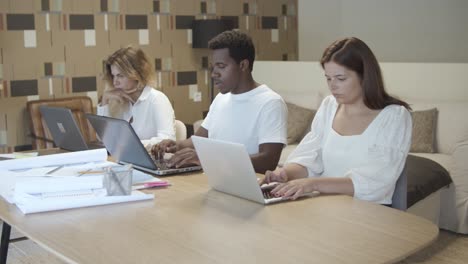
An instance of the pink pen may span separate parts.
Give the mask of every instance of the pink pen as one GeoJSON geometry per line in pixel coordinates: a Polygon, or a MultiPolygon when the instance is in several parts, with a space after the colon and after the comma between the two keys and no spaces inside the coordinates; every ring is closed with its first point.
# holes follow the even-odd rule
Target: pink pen
{"type": "Polygon", "coordinates": [[[170,183],[166,181],[162,181],[158,182],[154,182],[144,183],[144,187],[148,188],[153,187],[161,187],[170,186],[170,183]]]}

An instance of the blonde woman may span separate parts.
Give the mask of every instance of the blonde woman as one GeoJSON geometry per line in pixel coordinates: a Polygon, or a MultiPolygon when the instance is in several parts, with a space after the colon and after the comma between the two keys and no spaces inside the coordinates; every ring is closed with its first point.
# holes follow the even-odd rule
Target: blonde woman
{"type": "Polygon", "coordinates": [[[141,49],[137,49],[132,47],[126,47],[118,50],[108,57],[105,64],[105,77],[106,87],[101,100],[97,108],[98,115],[108,116],[125,120],[130,122],[136,133],[144,145],[148,147],[164,139],[175,139],[174,118],[174,111],[170,102],[166,95],[154,88],[155,74],[152,66],[148,58],[141,49]]]}

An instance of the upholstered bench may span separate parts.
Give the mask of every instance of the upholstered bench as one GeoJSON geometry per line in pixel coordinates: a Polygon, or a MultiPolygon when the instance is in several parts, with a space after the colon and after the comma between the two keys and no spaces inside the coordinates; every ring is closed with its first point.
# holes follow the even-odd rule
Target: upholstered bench
{"type": "Polygon", "coordinates": [[[430,195],[445,187],[448,187],[452,180],[447,170],[435,161],[425,158],[412,155],[408,155],[405,167],[407,176],[407,207],[409,208],[418,202],[424,199],[430,195]]]}

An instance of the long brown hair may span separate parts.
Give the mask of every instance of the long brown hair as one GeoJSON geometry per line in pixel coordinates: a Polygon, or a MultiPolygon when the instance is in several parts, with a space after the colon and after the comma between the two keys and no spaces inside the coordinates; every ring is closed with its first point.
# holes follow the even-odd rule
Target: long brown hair
{"type": "Polygon", "coordinates": [[[382,109],[387,106],[394,104],[403,106],[408,109],[411,109],[409,105],[405,102],[389,95],[385,90],[384,83],[380,67],[375,56],[369,47],[361,40],[355,37],[351,37],[334,41],[324,52],[320,62],[323,69],[325,63],[332,61],[357,73],[360,78],[364,96],[364,102],[367,107],[371,109],[382,109]]]}

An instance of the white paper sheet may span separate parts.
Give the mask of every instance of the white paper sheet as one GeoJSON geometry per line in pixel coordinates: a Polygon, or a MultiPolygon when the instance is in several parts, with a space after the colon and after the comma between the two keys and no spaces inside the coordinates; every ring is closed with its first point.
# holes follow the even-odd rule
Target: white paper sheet
{"type": "MultiPolygon", "coordinates": [[[[17,160],[0,161],[0,175],[1,179],[0,194],[10,203],[15,203],[22,212],[26,214],[31,213],[107,204],[153,199],[153,195],[149,195],[139,192],[134,192],[129,196],[103,196],[101,191],[105,192],[102,180],[104,167],[113,166],[123,166],[116,163],[107,161],[107,153],[105,149],[100,149],[36,157],[17,160]],[[57,193],[62,194],[61,198],[38,199],[46,196],[57,196],[57,193]],[[82,195],[82,192],[89,193],[93,189],[93,195],[82,195]],[[11,172],[7,169],[17,169],[11,172]],[[81,194],[76,196],[76,191],[81,194]]],[[[162,181],[146,173],[133,169],[133,184],[141,185],[148,182],[162,181]]]]}
{"type": "Polygon", "coordinates": [[[13,159],[15,158],[15,154],[11,153],[6,153],[8,154],[0,154],[0,158],[13,159]]]}
{"type": "Polygon", "coordinates": [[[55,166],[59,166],[65,164],[74,164],[94,162],[103,161],[107,161],[107,153],[106,149],[97,149],[93,150],[89,150],[72,152],[64,153],[42,156],[12,160],[8,160],[0,161],[0,169],[9,170],[18,170],[30,168],[46,167],[55,166]]]}
{"type": "Polygon", "coordinates": [[[92,162],[88,163],[67,165],[55,166],[42,167],[23,170],[14,171],[20,173],[19,177],[79,177],[83,177],[100,175],[104,174],[104,167],[122,166],[118,164],[113,162],[103,161],[105,162],[92,162]]]}
{"type": "Polygon", "coordinates": [[[27,181],[17,181],[14,193],[14,200],[18,208],[25,214],[66,209],[83,207],[100,205],[134,201],[147,200],[155,198],[152,194],[146,194],[136,191],[132,192],[132,194],[127,196],[107,196],[107,192],[103,187],[102,176],[94,176],[90,177],[73,177],[59,178],[55,177],[47,178],[34,178],[27,181]]]}
{"type": "Polygon", "coordinates": [[[14,191],[16,180],[17,173],[9,171],[0,169],[0,176],[1,180],[0,189],[0,195],[6,200],[10,203],[14,203],[14,191]]]}
{"type": "Polygon", "coordinates": [[[72,191],[83,190],[96,189],[103,188],[102,176],[95,176],[93,177],[77,177],[57,178],[53,177],[47,178],[34,178],[27,180],[21,181],[16,183],[15,192],[15,196],[19,194],[20,195],[24,193],[42,193],[57,192],[72,191]]]}
{"type": "MultiPolygon", "coordinates": [[[[69,163],[86,163],[99,161],[103,163],[107,162],[107,151],[104,149],[99,149],[95,150],[91,150],[58,154],[53,155],[16,159],[0,161],[0,177],[1,181],[0,188],[0,195],[10,203],[14,203],[14,192],[16,184],[25,181],[30,181],[32,177],[22,177],[26,174],[16,171],[9,171],[12,170],[25,170],[29,168],[33,170],[37,168],[40,170],[50,170],[56,166],[69,163]],[[50,167],[46,169],[40,169],[43,167],[50,167]]],[[[37,170],[35,174],[40,174],[37,170]]]]}
{"type": "Polygon", "coordinates": [[[38,153],[36,152],[12,152],[14,153],[0,154],[0,157],[4,158],[13,159],[25,158],[38,156],[38,153]]]}
{"type": "Polygon", "coordinates": [[[154,195],[150,194],[146,194],[138,191],[133,191],[131,195],[125,196],[105,196],[93,195],[78,199],[51,198],[47,198],[42,200],[38,199],[36,201],[26,200],[32,198],[17,198],[17,207],[25,214],[59,210],[76,208],[93,206],[111,204],[126,202],[148,200],[154,199],[154,195]]]}

